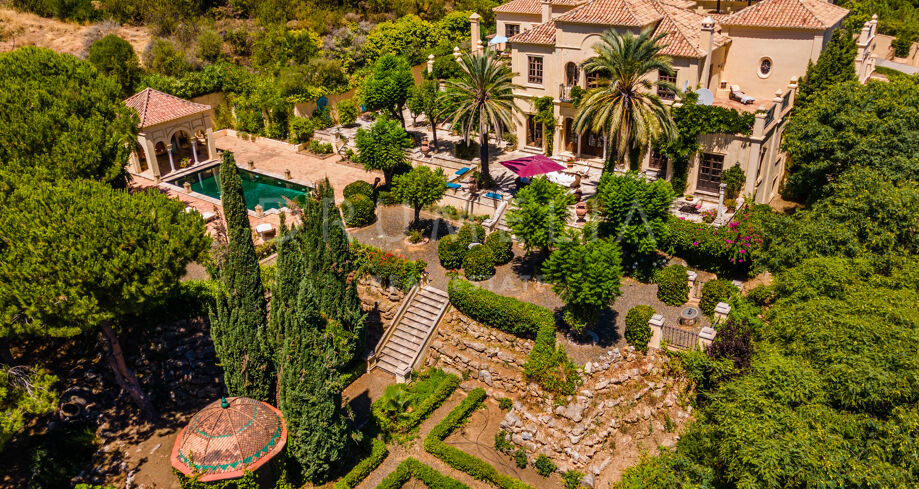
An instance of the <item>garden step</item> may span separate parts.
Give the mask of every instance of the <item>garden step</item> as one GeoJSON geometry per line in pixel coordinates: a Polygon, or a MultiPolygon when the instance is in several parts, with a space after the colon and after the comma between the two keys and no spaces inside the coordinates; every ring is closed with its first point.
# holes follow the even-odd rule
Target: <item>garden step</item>
{"type": "Polygon", "coordinates": [[[448,293],[431,287],[422,287],[415,294],[405,308],[397,323],[392,326],[392,330],[381,349],[376,365],[388,372],[395,374],[400,371],[404,365],[412,366],[419,357],[437,323],[449,305],[448,293]]]}

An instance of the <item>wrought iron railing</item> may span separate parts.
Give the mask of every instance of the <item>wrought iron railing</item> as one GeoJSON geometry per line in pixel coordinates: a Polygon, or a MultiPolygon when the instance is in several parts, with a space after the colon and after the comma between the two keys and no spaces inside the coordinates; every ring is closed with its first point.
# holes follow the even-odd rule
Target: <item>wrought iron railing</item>
{"type": "Polygon", "coordinates": [[[685,330],[674,326],[667,325],[665,324],[662,328],[662,340],[667,342],[668,345],[678,348],[690,350],[695,349],[698,343],[698,334],[692,331],[685,330]]]}
{"type": "Polygon", "coordinates": [[[572,87],[564,84],[560,84],[559,89],[559,100],[562,102],[572,102],[572,94],[571,96],[572,87]]]}

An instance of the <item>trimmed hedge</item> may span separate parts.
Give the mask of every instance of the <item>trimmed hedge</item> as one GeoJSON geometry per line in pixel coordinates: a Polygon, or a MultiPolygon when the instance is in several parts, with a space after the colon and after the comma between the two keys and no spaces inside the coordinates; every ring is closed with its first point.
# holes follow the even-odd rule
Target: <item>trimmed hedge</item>
{"type": "Polygon", "coordinates": [[[371,452],[369,456],[361,461],[341,479],[334,485],[334,489],[352,489],[362,482],[365,478],[383,462],[389,453],[385,443],[381,440],[377,438],[372,440],[371,452]]]}
{"type": "Polygon", "coordinates": [[[413,478],[420,480],[428,489],[470,489],[468,486],[456,480],[442,474],[431,467],[409,456],[396,469],[380,482],[376,489],[399,489],[413,478]]]}
{"type": "Polygon", "coordinates": [[[727,301],[733,295],[739,291],[730,281],[723,279],[716,279],[706,282],[703,286],[701,292],[701,296],[699,308],[705,314],[711,316],[714,312],[715,308],[719,302],[727,301]]]}
{"type": "Polygon", "coordinates": [[[657,295],[658,299],[670,306],[678,306],[687,302],[689,290],[688,284],[687,269],[681,265],[671,265],[661,270],[657,273],[656,280],[658,287],[657,295]]]}
{"type": "Polygon", "coordinates": [[[466,252],[466,247],[460,241],[456,234],[445,236],[438,241],[438,255],[441,265],[448,270],[457,269],[461,268],[466,252]]]}
{"type": "Polygon", "coordinates": [[[490,247],[483,245],[478,245],[469,250],[463,260],[463,265],[465,276],[470,280],[477,281],[486,280],[495,274],[495,262],[494,255],[490,247]]]}
{"type": "Polygon", "coordinates": [[[363,195],[373,200],[375,191],[373,185],[363,180],[357,180],[345,186],[343,190],[343,197],[347,199],[348,198],[355,195],[363,195]]]}
{"type": "Polygon", "coordinates": [[[468,396],[436,426],[431,431],[425,439],[423,445],[425,450],[443,461],[455,469],[461,471],[478,480],[486,481],[502,489],[536,489],[521,481],[500,473],[492,466],[484,461],[446,444],[443,440],[462,424],[471,413],[480,406],[486,397],[486,391],[481,388],[476,388],[470,392],[468,396]]]}
{"type": "Polygon", "coordinates": [[[635,348],[645,352],[647,351],[652,332],[648,323],[651,318],[655,313],[654,309],[646,305],[639,305],[630,309],[627,314],[625,320],[626,329],[624,335],[628,343],[635,348]]]}
{"type": "Polygon", "coordinates": [[[382,430],[393,433],[407,433],[416,428],[454,392],[462,381],[457,375],[448,374],[444,382],[437,387],[429,396],[416,406],[414,410],[398,420],[394,423],[390,423],[388,419],[382,412],[381,399],[371,405],[372,414],[382,430]]]}
{"type": "Polygon", "coordinates": [[[361,194],[356,194],[345,199],[342,207],[346,225],[349,227],[360,227],[368,225],[374,222],[376,218],[375,211],[375,202],[370,198],[361,194]]]}
{"type": "Polygon", "coordinates": [[[448,292],[451,304],[468,317],[487,326],[521,337],[534,338],[542,325],[555,329],[555,319],[552,311],[546,308],[518,300],[510,297],[502,296],[478,287],[463,279],[452,279],[448,285],[448,292]]]}
{"type": "Polygon", "coordinates": [[[505,231],[499,230],[489,234],[486,238],[485,243],[493,252],[495,264],[500,265],[506,264],[513,259],[512,240],[511,235],[505,231]]]}

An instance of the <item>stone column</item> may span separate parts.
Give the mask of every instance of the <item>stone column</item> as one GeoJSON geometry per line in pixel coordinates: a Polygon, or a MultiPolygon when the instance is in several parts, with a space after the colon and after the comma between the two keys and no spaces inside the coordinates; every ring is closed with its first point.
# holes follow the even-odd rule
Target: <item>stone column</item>
{"type": "Polygon", "coordinates": [[[649,348],[659,349],[662,339],[662,329],[664,322],[664,317],[659,314],[653,315],[648,324],[651,330],[652,334],[648,344],[649,348]]]}
{"type": "Polygon", "coordinates": [[[699,83],[702,88],[709,88],[709,81],[711,70],[711,63],[713,44],[713,39],[715,27],[715,21],[712,17],[708,16],[702,20],[701,27],[701,44],[706,50],[706,54],[704,62],[703,69],[699,83]]]}
{"type": "Polygon", "coordinates": [[[170,164],[171,169],[171,173],[176,171],[175,169],[173,155],[172,151],[174,146],[170,143],[167,147],[167,152],[170,164]]]}
{"type": "Polygon", "coordinates": [[[208,153],[208,159],[217,159],[217,153],[214,141],[213,129],[209,127],[206,131],[206,137],[208,153]]]}
{"type": "Polygon", "coordinates": [[[711,345],[717,334],[716,330],[710,327],[703,327],[700,332],[698,336],[698,345],[701,350],[705,350],[709,346],[711,345]]]}
{"type": "Polygon", "coordinates": [[[159,167],[154,144],[152,141],[144,139],[143,144],[148,165],[151,170],[153,175],[156,179],[161,177],[161,173],[159,167]]]}
{"type": "Polygon", "coordinates": [[[470,17],[471,28],[470,43],[470,48],[473,53],[477,53],[481,51],[481,38],[480,23],[481,17],[477,13],[473,12],[470,17]]]}
{"type": "Polygon", "coordinates": [[[716,324],[727,320],[729,314],[731,310],[731,306],[724,302],[719,302],[716,306],[714,312],[714,321],[716,324]]]}
{"type": "Polygon", "coordinates": [[[199,163],[196,146],[196,137],[192,137],[191,140],[193,155],[194,163],[197,164],[199,163]]]}
{"type": "Polygon", "coordinates": [[[689,291],[689,300],[697,296],[696,292],[696,288],[697,272],[691,270],[687,270],[687,279],[689,291]]]}
{"type": "Polygon", "coordinates": [[[717,219],[719,220],[723,217],[724,201],[726,184],[722,182],[719,185],[719,195],[717,213],[717,219]]]}

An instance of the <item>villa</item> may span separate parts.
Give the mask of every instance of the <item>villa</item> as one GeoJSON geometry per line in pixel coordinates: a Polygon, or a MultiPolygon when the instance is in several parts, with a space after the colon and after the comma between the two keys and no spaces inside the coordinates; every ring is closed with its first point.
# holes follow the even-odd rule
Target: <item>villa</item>
{"type": "MultiPolygon", "coordinates": [[[[721,171],[739,164],[746,174],[745,194],[754,194],[756,203],[766,203],[776,196],[784,174],[785,156],[779,149],[785,118],[793,104],[798,78],[805,74],[809,62],[815,62],[849,11],[823,0],[763,0],[748,6],[746,2],[718,2],[723,11],[739,9],[730,14],[715,12],[715,2],[698,3],[690,0],[513,0],[495,8],[498,34],[507,37],[519,109],[515,131],[523,149],[543,153],[548,138],[552,138],[554,158],[575,158],[601,167],[612,149],[601,134],[575,134],[572,126],[577,111],[573,105],[572,87],[584,89],[596,86],[598,76],[581,70],[582,63],[594,54],[592,47],[606,30],[639,33],[646,30],[663,37],[664,53],[672,58],[676,75],[656,74],[684,90],[707,90],[700,93],[701,102],[757,114],[751,135],[700,135],[702,150],[690,163],[686,192],[710,201],[718,198],[721,171]],[[555,134],[542,135],[542,125],[534,121],[533,99],[553,96],[557,123],[555,134]]],[[[673,173],[666,159],[649,151],[640,168],[649,175],[669,178],[673,173]]],[[[661,89],[658,94],[666,103],[679,104],[677,95],[661,89]]]]}

